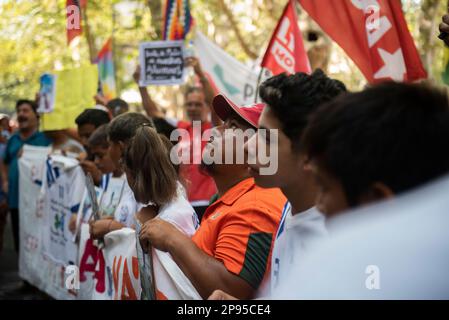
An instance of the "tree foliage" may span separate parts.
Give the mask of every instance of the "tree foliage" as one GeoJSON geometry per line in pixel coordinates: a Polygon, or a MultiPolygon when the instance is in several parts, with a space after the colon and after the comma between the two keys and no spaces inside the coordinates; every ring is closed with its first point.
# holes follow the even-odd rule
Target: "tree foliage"
{"type": "MultiPolygon", "coordinates": [[[[38,79],[41,74],[64,68],[72,68],[89,61],[89,43],[84,36],[70,47],[67,46],[65,0],[40,1],[34,0],[2,0],[0,4],[0,42],[2,46],[0,53],[0,109],[11,110],[19,97],[33,98],[38,89],[38,79]]],[[[97,52],[108,38],[113,36],[117,84],[120,92],[136,87],[131,77],[137,61],[139,42],[158,39],[161,33],[162,13],[162,0],[88,0],[87,13],[91,38],[90,44],[93,52],[97,52]]],[[[285,1],[273,0],[191,0],[193,13],[198,28],[231,54],[241,61],[252,63],[263,54],[273,31],[282,12],[285,1]]],[[[438,33],[438,24],[446,8],[446,1],[432,0],[403,0],[404,11],[416,43],[433,82],[440,83],[440,75],[443,65],[443,47],[436,37],[438,33]]],[[[333,44],[307,16],[304,12],[300,12],[300,20],[312,64],[324,68],[334,76],[345,82],[352,89],[360,89],[366,83],[358,70],[337,45],[333,44]],[[308,41],[312,33],[314,41],[308,41]]],[[[173,89],[158,88],[153,90],[161,92],[161,96],[173,95],[173,89]]],[[[167,104],[176,103],[179,99],[175,97],[167,104]]]]}

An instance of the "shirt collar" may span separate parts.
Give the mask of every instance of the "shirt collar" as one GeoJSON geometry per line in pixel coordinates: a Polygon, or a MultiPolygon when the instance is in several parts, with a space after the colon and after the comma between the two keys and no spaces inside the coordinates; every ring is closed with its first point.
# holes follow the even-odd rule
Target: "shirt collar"
{"type": "Polygon", "coordinates": [[[254,178],[248,178],[241,181],[227,191],[221,198],[217,200],[217,202],[221,202],[226,205],[230,206],[234,204],[238,199],[250,190],[255,186],[254,178]]]}

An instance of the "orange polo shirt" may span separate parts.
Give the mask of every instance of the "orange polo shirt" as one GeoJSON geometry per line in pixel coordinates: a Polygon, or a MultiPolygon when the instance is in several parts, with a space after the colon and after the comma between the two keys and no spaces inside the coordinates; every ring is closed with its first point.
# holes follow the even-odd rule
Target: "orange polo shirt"
{"type": "Polygon", "coordinates": [[[280,221],[283,208],[287,200],[279,189],[265,189],[257,186],[251,177],[240,182],[229,190],[206,210],[200,226],[192,239],[199,248],[224,264],[227,270],[237,275],[246,281],[255,289],[259,287],[262,281],[270,272],[271,251],[277,229],[280,221]]]}

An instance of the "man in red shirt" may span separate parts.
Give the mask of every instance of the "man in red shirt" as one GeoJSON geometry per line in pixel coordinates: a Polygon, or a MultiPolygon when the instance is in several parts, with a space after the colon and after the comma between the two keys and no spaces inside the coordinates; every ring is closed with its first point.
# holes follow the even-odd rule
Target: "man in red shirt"
{"type": "MultiPolygon", "coordinates": [[[[204,137],[203,141],[199,141],[203,135],[205,131],[209,132],[213,125],[208,119],[210,112],[213,124],[218,126],[221,122],[210,107],[214,96],[214,92],[208,80],[203,71],[197,58],[192,57],[185,60],[188,67],[192,66],[201,83],[201,87],[191,87],[186,90],[184,105],[188,121],[182,121],[175,119],[167,118],[163,112],[151,98],[146,87],[139,87],[143,106],[147,114],[156,121],[163,119],[175,128],[187,130],[188,134],[188,138],[183,137],[179,143],[178,147],[182,149],[181,153],[190,154],[191,159],[190,164],[183,163],[180,167],[180,176],[187,190],[188,200],[194,208],[200,221],[209,204],[211,197],[216,194],[217,190],[213,179],[207,173],[200,169],[199,163],[192,162],[194,126],[195,122],[199,122],[200,134],[197,141],[201,144],[201,152],[205,146],[209,137],[204,137]]],[[[134,79],[139,85],[140,75],[140,70],[139,66],[134,74],[134,79]]]]}

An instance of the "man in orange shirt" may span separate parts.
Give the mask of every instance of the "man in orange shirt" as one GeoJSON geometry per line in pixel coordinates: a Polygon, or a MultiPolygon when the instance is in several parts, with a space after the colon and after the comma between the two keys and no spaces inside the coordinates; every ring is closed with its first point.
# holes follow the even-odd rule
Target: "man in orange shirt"
{"type": "Polygon", "coordinates": [[[153,219],[144,225],[140,234],[140,241],[144,251],[150,244],[157,249],[169,252],[180,268],[189,279],[200,295],[205,299],[216,289],[220,289],[242,299],[252,298],[266,276],[270,271],[271,249],[286,199],[279,189],[264,189],[257,186],[249,174],[245,163],[238,164],[237,157],[238,145],[236,141],[237,130],[255,129],[264,105],[237,108],[222,96],[214,98],[213,106],[224,122],[212,135],[214,139],[207,144],[202,160],[206,162],[205,154],[209,153],[213,157],[213,153],[221,151],[222,160],[225,158],[225,144],[230,141],[234,146],[232,150],[232,164],[226,164],[227,161],[217,161],[205,166],[207,170],[214,179],[218,190],[218,199],[206,211],[200,227],[191,240],[170,224],[158,219],[153,219]],[[226,129],[229,134],[224,134],[226,129]]]}

